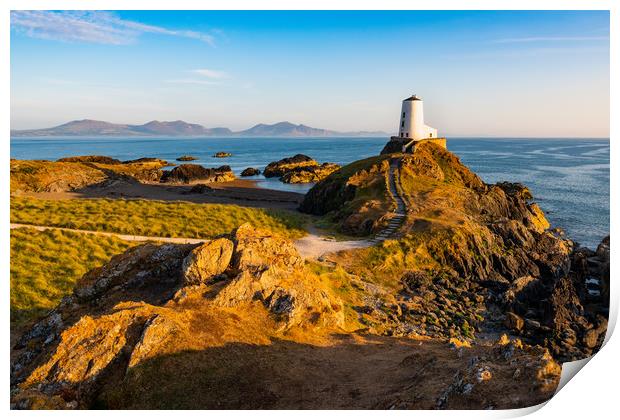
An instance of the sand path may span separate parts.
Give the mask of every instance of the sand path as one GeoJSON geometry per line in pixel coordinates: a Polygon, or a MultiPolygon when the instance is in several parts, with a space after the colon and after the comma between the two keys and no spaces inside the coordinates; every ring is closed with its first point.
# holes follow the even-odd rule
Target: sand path
{"type": "Polygon", "coordinates": [[[110,237],[115,236],[123,240],[141,242],[151,241],[171,243],[186,244],[205,242],[208,239],[175,237],[166,237],[146,236],[123,234],[110,232],[96,231],[59,227],[34,225],[14,223],[10,223],[10,229],[27,228],[34,229],[38,231],[54,230],[58,230],[79,233],[96,235],[110,237]]]}

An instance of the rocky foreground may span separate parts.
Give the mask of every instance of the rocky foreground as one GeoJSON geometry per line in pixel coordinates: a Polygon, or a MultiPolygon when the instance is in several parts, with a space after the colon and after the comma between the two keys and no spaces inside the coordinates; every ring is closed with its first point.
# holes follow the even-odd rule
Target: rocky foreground
{"type": "Polygon", "coordinates": [[[135,247],[85,275],[70,296],[20,338],[12,353],[11,379],[13,408],[517,408],[537,404],[553,396],[561,371],[559,362],[587,357],[600,348],[607,325],[609,278],[609,238],[595,252],[578,246],[549,225],[525,186],[514,184],[486,185],[449,152],[431,144],[418,147],[412,155],[384,155],[349,164],[317,184],[307,195],[301,210],[320,215],[342,232],[361,235],[374,232],[390,220],[395,204],[388,182],[391,162],[398,161],[398,193],[407,204],[407,216],[396,237],[378,246],[334,253],[323,261],[304,261],[289,240],[246,224],[227,235],[198,245],[150,244],[135,247]],[[600,285],[598,296],[590,291],[592,283],[600,285]]]}
{"type": "MultiPolygon", "coordinates": [[[[418,338],[398,339],[369,334],[360,328],[349,306],[357,301],[326,281],[304,262],[289,241],[244,224],[230,235],[199,245],[142,245],[112,259],[109,263],[88,273],[62,303],[21,338],[14,350],[11,379],[13,408],[25,408],[413,408],[496,407],[535,404],[551,396],[561,370],[546,350],[504,337],[495,344],[474,349],[459,340],[448,343],[418,338]],[[520,386],[528,391],[513,396],[513,388],[520,386]]],[[[345,276],[346,285],[360,290],[370,286],[354,276],[345,276]]]]}

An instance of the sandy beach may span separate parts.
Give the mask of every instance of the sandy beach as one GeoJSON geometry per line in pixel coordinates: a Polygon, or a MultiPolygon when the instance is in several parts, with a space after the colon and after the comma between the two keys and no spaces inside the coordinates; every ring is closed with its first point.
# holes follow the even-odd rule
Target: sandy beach
{"type": "Polygon", "coordinates": [[[129,182],[117,180],[101,185],[89,186],[79,190],[68,192],[30,192],[23,195],[41,199],[55,200],[99,198],[118,199],[138,199],[168,201],[185,201],[197,203],[232,204],[251,207],[272,208],[295,210],[303,198],[303,194],[262,188],[255,181],[238,179],[233,181],[206,184],[209,189],[204,192],[196,193],[190,192],[194,184],[147,183],[129,182]]]}

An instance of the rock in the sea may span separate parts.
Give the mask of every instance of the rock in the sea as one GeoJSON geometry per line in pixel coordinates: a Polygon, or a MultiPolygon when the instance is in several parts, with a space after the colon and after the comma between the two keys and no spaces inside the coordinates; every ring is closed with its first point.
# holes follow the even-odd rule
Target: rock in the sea
{"type": "Polygon", "coordinates": [[[206,168],[200,165],[194,164],[182,164],[168,171],[164,171],[160,182],[171,183],[183,183],[187,184],[201,181],[206,183],[215,182],[224,182],[234,180],[235,178],[234,174],[229,166],[223,166],[216,168],[206,168]]]}
{"type": "Polygon", "coordinates": [[[191,251],[189,255],[184,259],[182,267],[185,284],[189,285],[206,283],[215,276],[223,273],[227,268],[230,262],[233,252],[233,242],[226,238],[221,238],[206,242],[191,251]]]}
{"type": "Polygon", "coordinates": [[[232,155],[232,153],[226,152],[218,152],[214,154],[213,157],[218,158],[222,158],[231,157],[232,155]]]}
{"type": "Polygon", "coordinates": [[[193,156],[188,155],[184,155],[176,159],[178,161],[192,161],[197,160],[197,158],[193,156]]]}
{"type": "Polygon", "coordinates": [[[113,165],[123,163],[119,160],[106,156],[90,155],[85,156],[79,156],[67,157],[61,158],[56,161],[61,162],[72,162],[93,163],[108,164],[113,165]]]}
{"type": "Polygon", "coordinates": [[[156,158],[147,157],[143,157],[141,158],[124,161],[121,163],[125,164],[146,163],[157,163],[163,166],[168,166],[169,164],[168,162],[162,159],[156,158]]]}
{"type": "Polygon", "coordinates": [[[246,177],[260,175],[261,171],[258,169],[250,167],[248,167],[241,172],[241,176],[246,177]]]}
{"type": "Polygon", "coordinates": [[[316,161],[308,156],[301,154],[294,155],[296,156],[281,159],[281,160],[272,162],[267,165],[263,172],[264,176],[268,178],[273,177],[280,177],[293,168],[301,166],[317,166],[318,164],[316,161]]]}
{"type": "Polygon", "coordinates": [[[285,183],[307,183],[318,182],[330,175],[332,173],[340,169],[340,165],[332,163],[323,163],[322,165],[308,166],[299,166],[292,169],[281,176],[281,181],[285,183]]]}
{"type": "Polygon", "coordinates": [[[273,177],[279,177],[282,182],[289,183],[304,183],[317,182],[325,178],[335,171],[339,169],[339,165],[332,163],[324,163],[321,165],[313,159],[303,154],[297,154],[297,155],[269,163],[263,172],[264,176],[268,178],[273,177]]]}

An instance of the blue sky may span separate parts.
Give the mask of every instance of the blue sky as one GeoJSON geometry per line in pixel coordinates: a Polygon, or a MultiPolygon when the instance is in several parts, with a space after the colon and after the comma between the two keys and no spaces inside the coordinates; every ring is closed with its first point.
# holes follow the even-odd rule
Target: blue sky
{"type": "Polygon", "coordinates": [[[424,98],[426,122],[445,135],[608,137],[609,130],[609,13],[604,11],[460,11],[456,12],[398,11],[195,12],[145,11],[87,12],[13,11],[11,18],[11,124],[14,129],[46,127],[76,119],[89,118],[125,123],[180,119],[213,127],[245,128],[260,122],[271,123],[283,120],[337,130],[396,130],[401,100],[414,92],[424,98]]]}

